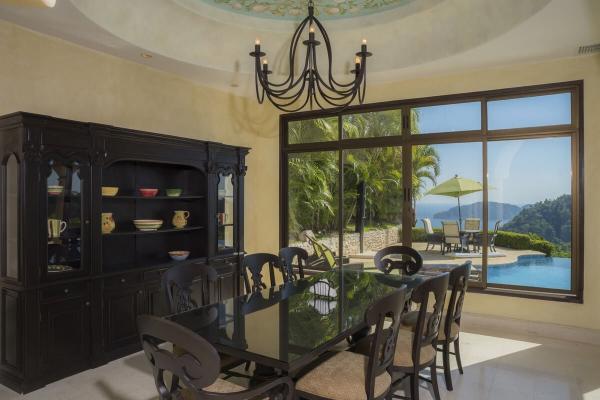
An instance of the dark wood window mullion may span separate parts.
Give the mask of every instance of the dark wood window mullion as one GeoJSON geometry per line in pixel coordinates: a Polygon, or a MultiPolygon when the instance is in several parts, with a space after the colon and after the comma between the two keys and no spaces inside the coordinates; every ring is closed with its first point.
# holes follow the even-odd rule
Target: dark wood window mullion
{"type": "Polygon", "coordinates": [[[489,247],[488,249],[489,237],[489,195],[488,190],[489,186],[488,179],[488,145],[487,141],[488,137],[488,130],[487,99],[484,98],[481,102],[481,118],[482,140],[483,193],[483,220],[482,263],[481,284],[483,288],[487,287],[488,257],[489,247]]]}
{"type": "Polygon", "coordinates": [[[343,177],[344,173],[344,158],[342,140],[344,135],[343,128],[343,117],[340,113],[338,117],[338,174],[338,229],[339,236],[338,253],[339,265],[342,267],[343,263],[344,249],[343,251],[345,229],[344,222],[344,181],[343,177]]]}

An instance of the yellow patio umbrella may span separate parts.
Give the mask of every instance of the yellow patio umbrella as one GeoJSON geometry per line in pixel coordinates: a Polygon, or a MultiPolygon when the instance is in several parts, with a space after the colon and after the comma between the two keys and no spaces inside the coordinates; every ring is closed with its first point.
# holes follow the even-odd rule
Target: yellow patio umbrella
{"type": "Polygon", "coordinates": [[[469,179],[460,177],[456,174],[454,177],[436,186],[427,192],[425,195],[437,195],[453,197],[457,198],[458,203],[459,221],[459,227],[462,226],[461,210],[460,205],[460,197],[476,192],[483,191],[483,184],[479,182],[469,179]]]}

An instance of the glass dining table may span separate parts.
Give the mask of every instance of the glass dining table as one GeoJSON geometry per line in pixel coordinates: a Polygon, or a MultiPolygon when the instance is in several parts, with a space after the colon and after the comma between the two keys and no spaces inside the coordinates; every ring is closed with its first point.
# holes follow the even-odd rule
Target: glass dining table
{"type": "Polygon", "coordinates": [[[279,370],[292,375],[347,338],[365,331],[364,314],[370,304],[399,288],[405,286],[409,292],[432,275],[404,275],[376,273],[345,269],[334,269],[252,294],[227,299],[220,302],[181,313],[164,317],[196,332],[210,342],[221,353],[254,362],[263,367],[279,370]]]}

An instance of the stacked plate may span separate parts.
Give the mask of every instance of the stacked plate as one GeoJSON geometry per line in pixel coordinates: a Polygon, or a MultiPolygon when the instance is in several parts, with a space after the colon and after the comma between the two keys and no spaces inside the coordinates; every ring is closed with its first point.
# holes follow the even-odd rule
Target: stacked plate
{"type": "Polygon", "coordinates": [[[162,225],[163,224],[163,220],[144,219],[138,219],[133,221],[134,224],[138,230],[143,231],[155,231],[159,229],[162,225]]]}

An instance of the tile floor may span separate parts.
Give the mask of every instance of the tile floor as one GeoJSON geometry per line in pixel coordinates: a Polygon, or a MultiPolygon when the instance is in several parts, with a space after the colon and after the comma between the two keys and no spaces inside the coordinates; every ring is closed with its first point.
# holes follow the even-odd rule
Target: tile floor
{"type": "MultiPolygon", "coordinates": [[[[478,331],[461,333],[461,345],[465,374],[460,376],[457,370],[453,371],[455,390],[451,392],[446,391],[440,374],[441,395],[443,399],[484,400],[504,399],[509,400],[600,400],[600,347],[548,339],[478,331]]],[[[33,400],[153,400],[157,398],[150,370],[143,354],[140,353],[118,360],[96,369],[87,371],[52,384],[35,392],[22,397],[0,385],[0,400],[11,400],[16,399],[33,400]]],[[[428,400],[432,397],[425,386],[421,390],[421,399],[428,400]]]]}

